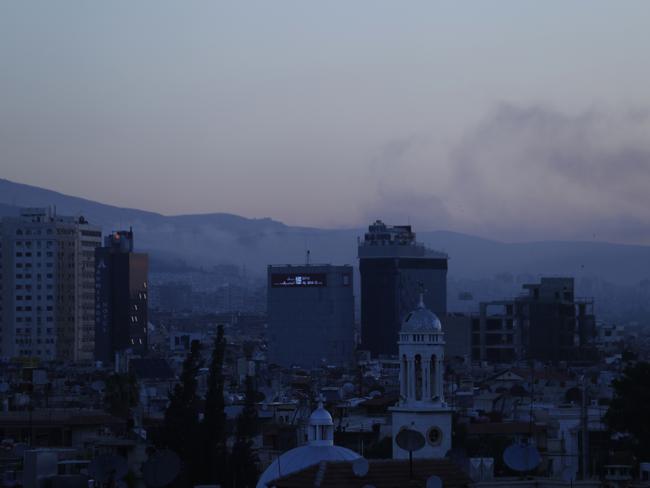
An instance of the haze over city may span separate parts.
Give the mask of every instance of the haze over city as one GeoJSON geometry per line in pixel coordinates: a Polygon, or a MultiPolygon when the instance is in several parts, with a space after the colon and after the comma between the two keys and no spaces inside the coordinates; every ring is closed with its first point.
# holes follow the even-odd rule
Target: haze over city
{"type": "Polygon", "coordinates": [[[650,488],[650,62],[650,2],[493,0],[489,1],[121,0],[0,1],[0,488],[650,488]]]}
{"type": "Polygon", "coordinates": [[[650,67],[646,60],[650,5],[646,2],[623,2],[612,9],[610,2],[452,2],[246,2],[93,2],[4,2],[0,7],[0,177],[106,203],[170,214],[225,212],[251,217],[269,217],[294,225],[356,229],[379,217],[389,222],[410,222],[420,230],[452,230],[505,241],[546,240],[582,240],[650,244],[650,194],[646,188],[650,177],[650,67]]]}

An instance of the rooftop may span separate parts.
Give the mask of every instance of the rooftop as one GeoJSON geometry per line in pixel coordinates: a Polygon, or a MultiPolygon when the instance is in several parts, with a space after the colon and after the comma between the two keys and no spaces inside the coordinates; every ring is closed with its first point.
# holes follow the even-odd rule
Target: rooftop
{"type": "MultiPolygon", "coordinates": [[[[278,488],[283,488],[313,486],[337,488],[356,487],[370,485],[380,488],[411,486],[412,482],[409,478],[409,464],[407,460],[391,460],[369,460],[369,469],[367,475],[360,477],[355,475],[352,468],[352,462],[340,461],[325,461],[278,479],[272,483],[278,488]]],[[[430,476],[435,475],[440,477],[445,488],[466,487],[472,483],[468,476],[458,467],[450,461],[445,459],[414,459],[413,464],[413,480],[417,483],[413,486],[422,486],[430,476]]]]}

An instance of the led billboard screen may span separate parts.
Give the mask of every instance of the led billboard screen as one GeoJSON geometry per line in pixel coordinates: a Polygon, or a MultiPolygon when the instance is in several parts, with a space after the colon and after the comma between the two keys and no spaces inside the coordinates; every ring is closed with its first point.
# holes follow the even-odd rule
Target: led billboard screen
{"type": "Polygon", "coordinates": [[[274,287],[323,287],[327,286],[327,275],[324,273],[312,273],[308,274],[302,273],[273,273],[271,276],[271,285],[274,287]]]}

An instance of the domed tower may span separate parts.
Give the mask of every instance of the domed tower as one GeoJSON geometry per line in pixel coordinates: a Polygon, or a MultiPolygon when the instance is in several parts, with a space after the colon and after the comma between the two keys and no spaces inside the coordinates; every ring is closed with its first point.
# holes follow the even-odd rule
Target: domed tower
{"type": "Polygon", "coordinates": [[[311,414],[309,420],[309,430],[308,435],[309,445],[316,446],[333,446],[333,432],[334,434],[333,420],[329,412],[324,407],[322,401],[319,401],[318,406],[311,414]]]}
{"type": "Polygon", "coordinates": [[[323,406],[322,401],[319,401],[318,406],[309,417],[308,430],[308,443],[290,450],[280,455],[262,474],[255,488],[266,488],[273,486],[272,481],[317,464],[323,461],[354,461],[362,456],[346,448],[334,445],[334,429],[333,420],[330,414],[323,406]]]}
{"type": "Polygon", "coordinates": [[[421,294],[419,303],[415,310],[408,314],[402,323],[398,339],[398,345],[400,364],[400,397],[398,405],[392,408],[393,458],[408,458],[408,453],[397,446],[395,439],[398,432],[404,427],[421,432],[426,440],[425,447],[419,451],[412,453],[415,458],[443,458],[451,447],[451,410],[444,401],[444,349],[445,343],[440,320],[434,313],[426,308],[421,294]]]}

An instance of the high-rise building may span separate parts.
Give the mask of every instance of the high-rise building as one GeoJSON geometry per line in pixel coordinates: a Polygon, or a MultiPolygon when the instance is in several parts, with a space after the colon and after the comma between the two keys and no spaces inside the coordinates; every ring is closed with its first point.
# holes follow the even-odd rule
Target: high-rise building
{"type": "Polygon", "coordinates": [[[304,367],[313,367],[323,365],[338,365],[349,364],[352,359],[354,346],[354,317],[353,270],[352,266],[327,265],[281,266],[268,266],[268,303],[269,361],[284,366],[298,365],[304,367]]]}
{"type": "Polygon", "coordinates": [[[133,252],[134,247],[133,232],[130,230],[114,232],[106,236],[103,247],[98,247],[95,251],[96,302],[95,359],[106,362],[113,362],[116,352],[130,350],[138,355],[147,351],[148,295],[148,254],[133,252]]]}
{"type": "Polygon", "coordinates": [[[592,299],[576,298],[574,294],[574,279],[561,277],[555,278],[542,278],[540,283],[526,284],[523,287],[528,293],[513,299],[480,303],[480,314],[472,320],[472,359],[496,362],[509,362],[522,359],[529,359],[546,361],[590,360],[593,352],[592,344],[596,333],[592,299]]]}
{"type": "Polygon", "coordinates": [[[50,209],[36,208],[20,210],[18,217],[3,217],[0,226],[0,282],[2,301],[0,307],[0,349],[2,358],[31,357],[46,360],[89,361],[94,357],[94,249],[101,244],[101,228],[89,224],[83,217],[60,216],[50,209]]]}
{"type": "Polygon", "coordinates": [[[361,284],[361,334],[362,348],[368,350],[374,355],[397,355],[397,337],[401,322],[407,313],[416,307],[420,292],[424,291],[424,304],[442,318],[447,314],[447,282],[448,256],[444,253],[431,250],[416,241],[416,236],[410,226],[388,226],[379,220],[369,226],[363,241],[359,243],[358,250],[361,284]]]}

